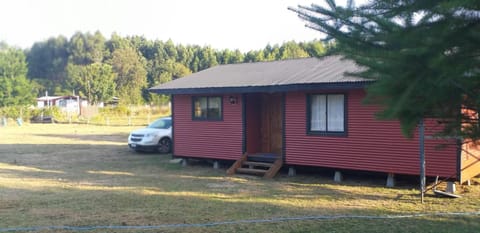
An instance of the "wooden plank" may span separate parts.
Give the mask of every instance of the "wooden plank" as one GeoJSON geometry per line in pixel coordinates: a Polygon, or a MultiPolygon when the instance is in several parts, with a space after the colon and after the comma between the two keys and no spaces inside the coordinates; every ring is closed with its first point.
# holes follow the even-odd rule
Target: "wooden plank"
{"type": "Polygon", "coordinates": [[[271,152],[281,154],[282,152],[283,139],[282,134],[283,119],[282,118],[282,94],[262,94],[261,117],[261,151],[271,152]]]}
{"type": "Polygon", "coordinates": [[[283,165],[283,162],[281,158],[275,161],[272,167],[264,174],[264,178],[272,178],[276,175],[283,165]]]}
{"type": "Polygon", "coordinates": [[[473,142],[467,142],[462,144],[461,160],[461,171],[460,178],[459,182],[462,184],[466,182],[480,173],[480,146],[476,144],[473,142]]]}
{"type": "Polygon", "coordinates": [[[270,151],[277,154],[282,154],[283,139],[282,134],[283,119],[282,108],[282,94],[272,94],[269,99],[270,103],[270,120],[271,118],[270,125],[270,151]]]}
{"type": "Polygon", "coordinates": [[[434,188],[433,192],[438,196],[441,196],[453,198],[459,198],[462,196],[458,195],[451,193],[438,190],[435,190],[434,188]]]}
{"type": "Polygon", "coordinates": [[[261,105],[261,151],[266,151],[270,152],[271,150],[271,107],[268,94],[262,94],[261,105]]]}
{"type": "Polygon", "coordinates": [[[237,168],[237,173],[253,174],[258,175],[264,174],[268,171],[263,169],[258,169],[242,168],[237,168]]]}
{"type": "Polygon", "coordinates": [[[251,153],[256,153],[261,151],[261,109],[261,95],[257,93],[252,93],[247,95],[246,102],[246,152],[251,153]]]}
{"type": "Polygon", "coordinates": [[[259,153],[255,154],[249,154],[247,158],[248,161],[261,162],[270,163],[274,163],[280,156],[276,154],[270,153],[259,153]]]}
{"type": "Polygon", "coordinates": [[[228,174],[226,175],[231,175],[235,174],[236,170],[241,167],[243,162],[246,161],[247,157],[247,153],[244,153],[232,166],[228,169],[226,173],[228,174]]]}
{"type": "Polygon", "coordinates": [[[273,163],[256,162],[251,161],[245,161],[244,160],[243,165],[255,166],[268,167],[268,168],[274,165],[273,164],[273,163]]]}

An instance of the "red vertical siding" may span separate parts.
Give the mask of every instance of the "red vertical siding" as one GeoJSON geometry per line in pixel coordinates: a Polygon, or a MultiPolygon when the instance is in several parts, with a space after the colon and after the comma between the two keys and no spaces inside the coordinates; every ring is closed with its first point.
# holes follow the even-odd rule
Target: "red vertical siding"
{"type": "MultiPolygon", "coordinates": [[[[375,120],[374,113],[379,109],[374,106],[365,106],[360,103],[366,94],[363,90],[354,90],[347,93],[347,137],[340,137],[307,135],[306,116],[306,93],[297,92],[286,94],[286,126],[285,130],[286,160],[286,164],[315,166],[383,172],[402,174],[419,174],[419,149],[418,138],[406,139],[401,133],[399,123],[395,121],[383,121],[375,120]]],[[[426,175],[448,177],[457,175],[457,148],[454,140],[449,141],[430,139],[425,140],[426,160],[426,175]],[[439,143],[448,144],[440,149],[438,147],[439,143]]],[[[432,128],[433,121],[426,121],[426,127],[432,128]]]]}
{"type": "Polygon", "coordinates": [[[234,160],[238,159],[242,153],[242,100],[241,95],[223,95],[223,121],[192,121],[192,95],[175,95],[174,100],[174,126],[173,124],[174,150],[175,156],[203,158],[223,159],[234,160]],[[238,102],[234,104],[229,103],[229,96],[235,96],[238,102]]]}

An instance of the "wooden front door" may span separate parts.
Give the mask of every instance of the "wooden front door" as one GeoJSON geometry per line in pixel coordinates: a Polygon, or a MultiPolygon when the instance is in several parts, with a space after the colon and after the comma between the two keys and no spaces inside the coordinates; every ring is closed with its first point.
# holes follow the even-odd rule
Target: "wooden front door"
{"type": "Polygon", "coordinates": [[[282,113],[282,94],[262,94],[261,109],[261,121],[260,125],[261,143],[261,152],[276,153],[274,154],[282,155],[282,147],[283,143],[282,136],[282,128],[283,124],[282,113]]]}
{"type": "Polygon", "coordinates": [[[283,138],[282,130],[283,126],[283,119],[282,94],[251,93],[246,95],[246,104],[245,108],[246,112],[246,132],[245,136],[246,146],[246,150],[249,154],[262,153],[274,153],[282,156],[283,138]]]}

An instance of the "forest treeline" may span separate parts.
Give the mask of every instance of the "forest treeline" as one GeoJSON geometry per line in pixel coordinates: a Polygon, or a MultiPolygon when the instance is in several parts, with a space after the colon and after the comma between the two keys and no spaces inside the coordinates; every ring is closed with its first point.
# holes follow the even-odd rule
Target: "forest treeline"
{"type": "Polygon", "coordinates": [[[326,49],[323,43],[315,40],[308,42],[286,42],[280,45],[266,45],[264,49],[250,51],[245,53],[238,50],[220,50],[207,46],[174,44],[172,40],[164,41],[147,39],[141,36],[132,36],[122,37],[114,33],[110,39],[106,39],[99,31],[92,33],[77,32],[69,39],[63,36],[52,37],[44,41],[34,43],[31,48],[23,50],[11,47],[4,43],[0,43],[0,107],[33,103],[35,97],[47,95],[70,95],[74,93],[87,99],[91,104],[110,101],[114,96],[119,98],[121,104],[161,104],[168,100],[167,97],[149,93],[147,88],[220,64],[227,64],[277,60],[318,56],[324,53],[326,49]]]}

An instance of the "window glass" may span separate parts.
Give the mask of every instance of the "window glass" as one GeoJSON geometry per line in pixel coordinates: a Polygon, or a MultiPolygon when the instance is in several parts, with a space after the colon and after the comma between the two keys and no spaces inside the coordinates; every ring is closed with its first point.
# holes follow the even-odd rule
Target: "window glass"
{"type": "Polygon", "coordinates": [[[345,96],[341,94],[325,94],[323,95],[310,95],[310,104],[309,109],[310,113],[309,117],[310,125],[309,132],[332,133],[341,133],[345,132],[345,96]]]}
{"type": "Polygon", "coordinates": [[[58,106],[61,107],[66,107],[66,100],[61,99],[60,101],[59,99],[59,103],[58,106]]]}
{"type": "Polygon", "coordinates": [[[192,118],[195,120],[221,120],[222,118],[222,98],[220,97],[193,97],[193,107],[192,118]]]}
{"type": "Polygon", "coordinates": [[[220,119],[222,114],[221,109],[221,104],[222,102],[220,97],[209,97],[208,100],[208,114],[207,118],[212,119],[220,119]]]}
{"type": "Polygon", "coordinates": [[[327,103],[328,108],[327,113],[328,111],[328,123],[327,127],[328,131],[339,132],[343,132],[344,130],[344,96],[342,95],[328,95],[328,105],[327,103]]]}
{"type": "Polygon", "coordinates": [[[194,98],[194,118],[206,118],[207,116],[207,97],[198,97],[194,98]]]}
{"type": "Polygon", "coordinates": [[[171,119],[167,119],[163,118],[165,119],[160,119],[155,121],[148,126],[147,128],[152,128],[163,129],[167,129],[171,127],[171,119]]]}
{"type": "Polygon", "coordinates": [[[326,129],[326,96],[324,95],[313,95],[311,99],[311,130],[316,131],[325,131],[326,129]]]}

